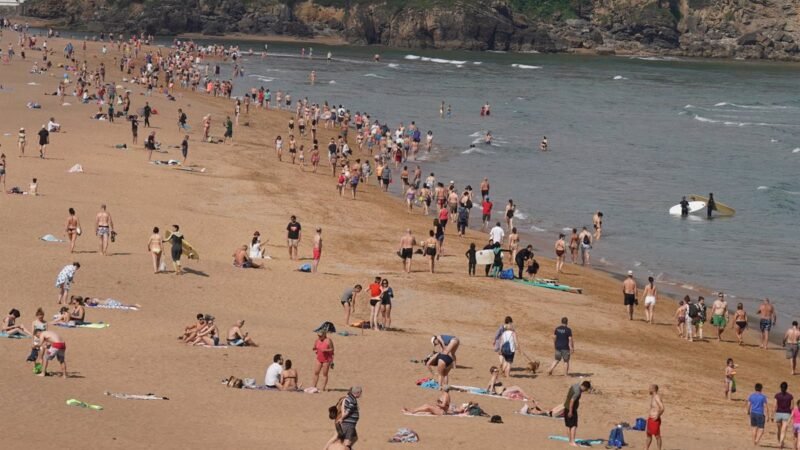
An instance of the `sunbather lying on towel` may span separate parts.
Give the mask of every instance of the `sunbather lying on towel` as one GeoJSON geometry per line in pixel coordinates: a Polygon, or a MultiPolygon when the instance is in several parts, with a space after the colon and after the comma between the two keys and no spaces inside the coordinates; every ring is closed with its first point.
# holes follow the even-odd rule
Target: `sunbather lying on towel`
{"type": "Polygon", "coordinates": [[[493,366],[490,369],[490,374],[491,376],[490,381],[486,389],[489,394],[496,395],[511,399],[531,401],[535,404],[537,403],[530,397],[518,386],[504,387],[498,380],[500,373],[499,367],[493,366]]]}
{"type": "Polygon", "coordinates": [[[534,403],[534,406],[524,405],[519,412],[524,415],[535,415],[546,416],[550,417],[559,418],[564,416],[565,409],[563,404],[559,404],[551,409],[546,411],[541,409],[539,406],[534,403]]]}
{"type": "Polygon", "coordinates": [[[405,413],[417,414],[418,413],[428,413],[439,416],[448,414],[450,411],[450,403],[451,401],[449,391],[450,390],[448,386],[444,386],[443,391],[437,400],[435,405],[426,404],[411,410],[404,408],[401,410],[405,413]]]}

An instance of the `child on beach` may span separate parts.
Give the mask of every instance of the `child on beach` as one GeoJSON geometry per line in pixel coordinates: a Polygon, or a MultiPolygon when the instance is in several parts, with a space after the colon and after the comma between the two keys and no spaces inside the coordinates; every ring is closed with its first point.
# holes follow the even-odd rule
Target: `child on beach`
{"type": "Polygon", "coordinates": [[[736,367],[737,367],[732,358],[728,358],[726,363],[725,374],[725,397],[727,400],[731,400],[731,394],[736,393],[736,381],[735,383],[736,367]]]}
{"type": "Polygon", "coordinates": [[[476,256],[476,247],[475,243],[471,243],[469,249],[465,255],[468,260],[468,272],[469,276],[475,276],[475,271],[477,263],[476,256]]]}

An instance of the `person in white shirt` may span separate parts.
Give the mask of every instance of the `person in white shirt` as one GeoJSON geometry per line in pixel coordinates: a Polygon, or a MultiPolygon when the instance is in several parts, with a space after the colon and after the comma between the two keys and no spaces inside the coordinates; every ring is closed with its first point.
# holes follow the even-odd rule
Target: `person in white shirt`
{"type": "Polygon", "coordinates": [[[280,383],[280,375],[283,370],[282,363],[283,365],[283,359],[281,354],[275,354],[273,358],[273,363],[267,368],[265,378],[265,385],[269,388],[277,388],[280,383]]]}
{"type": "Polygon", "coordinates": [[[489,236],[493,244],[498,243],[502,244],[503,240],[505,236],[505,233],[500,223],[501,222],[497,222],[495,226],[489,231],[489,236]]]}

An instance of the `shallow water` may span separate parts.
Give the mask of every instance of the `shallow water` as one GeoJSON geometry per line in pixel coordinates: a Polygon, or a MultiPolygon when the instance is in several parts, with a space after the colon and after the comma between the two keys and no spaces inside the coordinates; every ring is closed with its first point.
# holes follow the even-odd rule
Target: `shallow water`
{"type": "MultiPolygon", "coordinates": [[[[469,184],[476,188],[484,175],[490,178],[496,218],[501,218],[504,205],[510,197],[519,205],[518,229],[529,234],[548,257],[557,234],[564,228],[590,226],[594,210],[604,211],[604,237],[593,251],[594,264],[611,271],[635,270],[640,281],[650,275],[678,286],[700,286],[733,294],[732,303],[770,296],[783,316],[799,312],[792,285],[799,268],[797,225],[800,214],[800,107],[798,65],[763,62],[692,60],[651,57],[592,57],[565,55],[392,50],[383,48],[314,46],[314,60],[300,59],[301,44],[271,43],[267,59],[245,55],[242,61],[247,76],[236,80],[237,94],[254,85],[291,93],[295,100],[305,95],[315,102],[341,103],[394,124],[414,120],[424,131],[433,130],[437,147],[422,164],[424,173],[435,171],[439,180],[456,180],[459,187],[469,184]],[[671,218],[666,211],[684,195],[709,193],[738,211],[735,217],[712,220],[671,218]],[[452,105],[452,118],[440,119],[438,111],[441,100],[452,105]],[[537,151],[542,136],[548,136],[551,152],[537,151]],[[491,117],[478,116],[485,100],[492,104],[491,117]],[[480,143],[487,129],[494,135],[494,146],[480,143]],[[317,70],[317,86],[308,86],[309,71],[317,70]],[[335,60],[327,64],[324,56],[330,49],[335,60]],[[381,63],[372,62],[374,52],[381,52],[381,63]]],[[[264,44],[241,42],[241,48],[260,51],[264,44]]],[[[222,72],[229,77],[230,64],[222,72]]]]}

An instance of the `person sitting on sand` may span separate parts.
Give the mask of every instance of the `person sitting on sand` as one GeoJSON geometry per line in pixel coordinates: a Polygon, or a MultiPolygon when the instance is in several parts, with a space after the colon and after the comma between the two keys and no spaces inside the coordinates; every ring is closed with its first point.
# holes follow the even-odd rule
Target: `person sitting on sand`
{"type": "Polygon", "coordinates": [[[209,315],[205,315],[205,326],[197,332],[196,338],[192,341],[192,345],[201,346],[215,346],[219,344],[219,332],[217,327],[214,322],[214,317],[209,315]]]}
{"type": "Polygon", "coordinates": [[[301,385],[298,382],[298,372],[292,366],[292,361],[287,359],[284,363],[284,369],[280,375],[280,381],[277,385],[278,389],[282,391],[293,391],[301,389],[301,385]]]}
{"type": "Polygon", "coordinates": [[[227,342],[229,346],[250,346],[257,347],[258,345],[249,337],[247,332],[243,332],[242,328],[245,322],[244,320],[239,320],[228,330],[227,337],[227,342]]]}
{"type": "Polygon", "coordinates": [[[8,336],[31,336],[32,334],[22,325],[17,325],[16,320],[20,318],[20,314],[19,310],[15,309],[11,309],[8,315],[4,318],[2,323],[2,327],[0,327],[0,332],[4,333],[8,336]]]}
{"type": "Polygon", "coordinates": [[[451,387],[443,385],[441,394],[437,400],[435,405],[425,404],[419,407],[410,410],[406,408],[402,409],[403,413],[410,414],[427,413],[438,416],[446,415],[450,413],[450,406],[451,400],[449,392],[451,387]]]}
{"type": "Polygon", "coordinates": [[[438,382],[441,390],[445,385],[449,384],[449,373],[455,365],[453,357],[444,353],[435,353],[428,361],[426,364],[426,368],[433,374],[434,374],[433,368],[435,367],[439,378],[438,382]]]}
{"type": "Polygon", "coordinates": [[[70,303],[72,308],[69,314],[70,320],[76,324],[80,324],[84,323],[85,315],[85,311],[83,298],[79,296],[73,296],[70,303]]]}
{"type": "Polygon", "coordinates": [[[59,123],[56,123],[54,117],[51,117],[47,125],[47,130],[50,132],[60,132],[61,126],[59,123]]]}
{"type": "Polygon", "coordinates": [[[50,323],[52,325],[70,326],[72,324],[68,306],[62,306],[59,312],[50,323]]]}
{"type": "Polygon", "coordinates": [[[193,341],[200,330],[205,327],[205,317],[203,313],[198,313],[196,317],[196,323],[191,324],[185,327],[183,335],[178,337],[178,339],[186,343],[193,341]]]}
{"type": "Polygon", "coordinates": [[[265,245],[261,241],[260,236],[260,232],[256,231],[253,235],[249,251],[249,259],[264,259],[266,250],[265,245]]]}
{"type": "Polygon", "coordinates": [[[518,386],[514,386],[506,387],[502,386],[502,383],[498,382],[498,378],[501,372],[499,368],[493,365],[490,369],[490,381],[486,389],[489,394],[499,396],[510,399],[532,401],[536,407],[536,401],[529,396],[518,386]]]}
{"type": "Polygon", "coordinates": [[[248,245],[243,245],[236,249],[233,255],[232,255],[234,259],[233,263],[234,267],[245,268],[260,268],[261,266],[253,262],[248,255],[248,245]]]}

